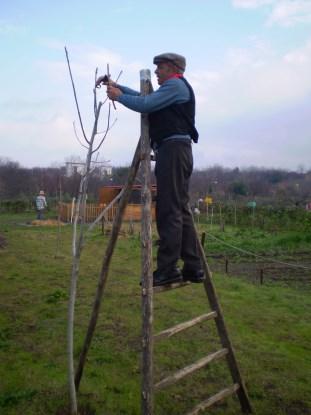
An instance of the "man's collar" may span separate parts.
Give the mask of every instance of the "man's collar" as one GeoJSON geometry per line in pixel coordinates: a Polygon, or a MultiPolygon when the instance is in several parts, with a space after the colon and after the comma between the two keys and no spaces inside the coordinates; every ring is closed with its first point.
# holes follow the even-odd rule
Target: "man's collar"
{"type": "Polygon", "coordinates": [[[176,74],[173,74],[166,79],[167,80],[174,78],[182,78],[183,76],[183,74],[178,73],[174,73],[176,74]]]}

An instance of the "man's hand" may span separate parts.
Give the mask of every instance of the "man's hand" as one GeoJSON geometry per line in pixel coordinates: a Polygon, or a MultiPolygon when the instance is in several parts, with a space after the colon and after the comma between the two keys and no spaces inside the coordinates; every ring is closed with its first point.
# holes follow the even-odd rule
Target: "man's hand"
{"type": "Polygon", "coordinates": [[[117,100],[117,99],[121,94],[122,96],[122,91],[120,89],[113,86],[109,84],[107,88],[107,95],[112,101],[117,100]]]}
{"type": "Polygon", "coordinates": [[[102,84],[103,85],[109,85],[116,86],[116,83],[110,79],[107,75],[103,75],[105,76],[99,76],[101,77],[97,78],[95,85],[96,88],[100,88],[102,84]]]}

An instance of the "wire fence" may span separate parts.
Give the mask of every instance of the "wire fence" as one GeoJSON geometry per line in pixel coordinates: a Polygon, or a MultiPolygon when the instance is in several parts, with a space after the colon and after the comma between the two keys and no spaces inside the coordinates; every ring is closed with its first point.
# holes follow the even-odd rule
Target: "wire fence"
{"type": "Polygon", "coordinates": [[[234,259],[234,254],[229,255],[225,254],[207,254],[207,256],[214,260],[213,269],[217,271],[221,271],[231,275],[244,276],[248,279],[254,279],[262,284],[266,281],[275,281],[289,283],[301,283],[305,286],[311,286],[311,252],[301,253],[298,258],[295,258],[295,262],[289,262],[256,253],[239,247],[234,243],[229,243],[209,232],[204,232],[202,236],[203,244],[207,236],[212,242],[213,240],[225,247],[229,247],[233,252],[237,253],[239,257],[238,261],[234,259]]]}

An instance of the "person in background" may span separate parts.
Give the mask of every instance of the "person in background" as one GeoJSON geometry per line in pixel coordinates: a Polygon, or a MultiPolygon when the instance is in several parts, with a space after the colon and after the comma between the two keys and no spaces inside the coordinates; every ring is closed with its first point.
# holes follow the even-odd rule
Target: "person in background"
{"type": "Polygon", "coordinates": [[[40,190],[39,194],[35,199],[35,204],[37,215],[37,219],[39,220],[43,220],[44,218],[44,213],[47,207],[47,204],[45,194],[43,190],[40,190]]]}
{"type": "Polygon", "coordinates": [[[115,83],[106,76],[99,77],[96,82],[96,88],[102,84],[107,85],[107,94],[110,99],[118,102],[130,109],[142,113],[149,113],[149,129],[151,144],[156,156],[155,172],[157,184],[156,215],[157,230],[160,238],[157,256],[157,268],[153,275],[153,285],[158,286],[183,281],[202,282],[205,278],[201,263],[195,230],[189,204],[189,182],[193,167],[192,142],[198,142],[198,133],[195,127],[195,97],[192,88],[183,75],[186,65],[185,57],[175,53],[165,53],[154,57],[153,62],[157,66],[155,72],[160,88],[147,96],[141,96],[140,93],[129,88],[115,83]],[[180,257],[184,263],[182,271],[176,266],[180,257]]]}

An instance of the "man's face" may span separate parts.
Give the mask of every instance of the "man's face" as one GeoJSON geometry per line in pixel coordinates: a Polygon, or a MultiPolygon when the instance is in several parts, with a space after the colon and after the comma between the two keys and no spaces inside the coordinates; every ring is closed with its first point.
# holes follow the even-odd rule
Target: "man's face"
{"type": "Polygon", "coordinates": [[[158,84],[161,85],[168,79],[169,79],[171,75],[172,75],[176,72],[173,67],[170,63],[164,63],[164,62],[158,64],[156,69],[155,71],[156,77],[157,75],[158,84]]]}

